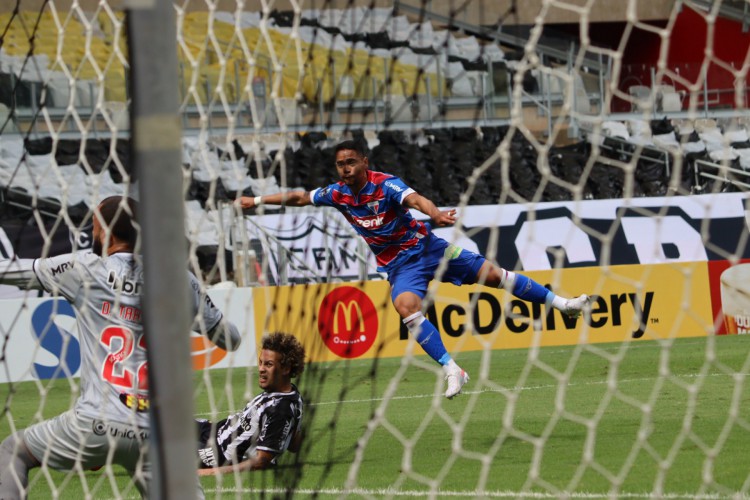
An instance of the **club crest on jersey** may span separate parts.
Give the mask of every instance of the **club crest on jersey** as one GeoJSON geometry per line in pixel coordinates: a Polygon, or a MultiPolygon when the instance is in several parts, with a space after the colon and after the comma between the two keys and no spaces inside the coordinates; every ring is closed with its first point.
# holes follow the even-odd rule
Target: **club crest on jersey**
{"type": "Polygon", "coordinates": [[[377,201],[368,202],[367,205],[370,210],[375,214],[377,215],[378,213],[379,204],[379,200],[375,200],[377,201]]]}

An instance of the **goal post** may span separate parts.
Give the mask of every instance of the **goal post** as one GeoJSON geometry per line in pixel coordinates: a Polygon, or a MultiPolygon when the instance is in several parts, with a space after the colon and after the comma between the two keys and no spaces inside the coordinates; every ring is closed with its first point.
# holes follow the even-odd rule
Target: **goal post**
{"type": "Polygon", "coordinates": [[[196,498],[196,480],[186,479],[195,475],[197,465],[190,346],[188,334],[194,321],[190,314],[186,267],[188,256],[184,240],[186,235],[181,157],[181,124],[178,100],[175,90],[177,86],[176,36],[174,10],[170,2],[154,1],[141,4],[135,1],[127,12],[130,86],[131,98],[130,102],[132,158],[138,180],[144,278],[143,307],[148,343],[149,383],[151,427],[150,454],[153,470],[149,493],[151,497],[169,499],[196,498]]]}

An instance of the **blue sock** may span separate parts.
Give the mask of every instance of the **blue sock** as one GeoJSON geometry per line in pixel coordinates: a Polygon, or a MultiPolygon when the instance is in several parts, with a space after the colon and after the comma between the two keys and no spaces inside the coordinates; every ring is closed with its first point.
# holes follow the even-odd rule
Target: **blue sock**
{"type": "Polygon", "coordinates": [[[402,320],[416,340],[427,354],[441,365],[446,365],[452,358],[448,353],[443,343],[438,330],[431,322],[427,320],[421,312],[418,312],[402,320]]]}
{"type": "MultiPolygon", "coordinates": [[[[548,299],[548,295],[552,293],[552,292],[540,284],[525,276],[516,273],[512,293],[513,295],[519,298],[536,303],[545,303],[548,299]]],[[[555,298],[553,294],[551,298],[555,298]]]]}

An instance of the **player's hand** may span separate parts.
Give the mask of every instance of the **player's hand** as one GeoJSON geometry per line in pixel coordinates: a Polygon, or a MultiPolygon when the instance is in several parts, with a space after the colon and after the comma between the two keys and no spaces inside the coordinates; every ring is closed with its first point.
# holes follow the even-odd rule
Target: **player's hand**
{"type": "Polygon", "coordinates": [[[234,200],[234,205],[244,210],[246,209],[250,209],[255,207],[254,198],[252,197],[242,196],[234,200]]]}
{"type": "Polygon", "coordinates": [[[440,211],[437,216],[433,218],[433,222],[438,226],[446,226],[455,224],[456,220],[456,208],[448,210],[440,211]]]}

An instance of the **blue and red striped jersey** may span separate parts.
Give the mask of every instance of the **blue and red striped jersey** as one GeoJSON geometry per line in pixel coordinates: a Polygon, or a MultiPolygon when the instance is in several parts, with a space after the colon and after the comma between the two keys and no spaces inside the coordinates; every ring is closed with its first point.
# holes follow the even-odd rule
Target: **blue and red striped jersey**
{"type": "Polygon", "coordinates": [[[362,236],[376,257],[379,272],[388,272],[407,256],[421,252],[423,248],[422,240],[428,233],[428,229],[423,222],[417,221],[402,203],[407,196],[415,192],[399,178],[390,174],[367,170],[367,183],[356,196],[344,182],[339,182],[311,191],[311,200],[315,206],[331,206],[341,212],[358,234],[362,236]]]}

